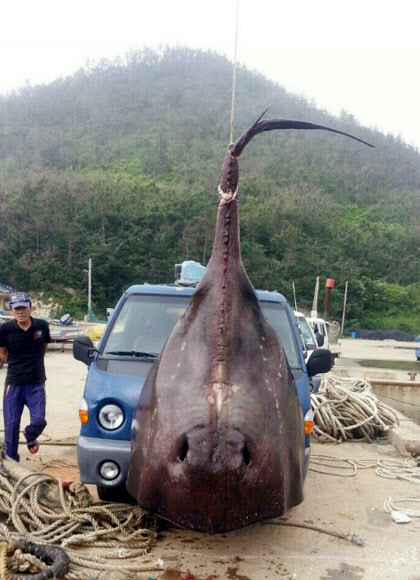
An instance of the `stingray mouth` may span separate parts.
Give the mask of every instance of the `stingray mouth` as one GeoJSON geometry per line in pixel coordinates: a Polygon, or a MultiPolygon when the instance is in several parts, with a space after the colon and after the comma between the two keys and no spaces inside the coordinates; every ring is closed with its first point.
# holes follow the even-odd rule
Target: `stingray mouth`
{"type": "Polygon", "coordinates": [[[209,472],[218,473],[223,471],[236,473],[244,475],[246,471],[253,465],[253,454],[251,445],[239,430],[232,429],[227,436],[224,432],[209,433],[203,427],[181,435],[177,440],[176,444],[175,459],[178,464],[182,464],[187,469],[189,469],[196,473],[209,472]]]}

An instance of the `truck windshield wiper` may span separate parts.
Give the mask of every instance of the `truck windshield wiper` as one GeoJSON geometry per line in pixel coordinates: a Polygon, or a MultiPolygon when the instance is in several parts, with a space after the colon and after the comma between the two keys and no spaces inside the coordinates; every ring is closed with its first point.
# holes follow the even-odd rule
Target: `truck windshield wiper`
{"type": "Polygon", "coordinates": [[[156,358],[158,357],[158,353],[149,352],[137,351],[131,350],[133,351],[110,351],[103,353],[109,355],[123,356],[127,356],[143,358],[156,358]]]}

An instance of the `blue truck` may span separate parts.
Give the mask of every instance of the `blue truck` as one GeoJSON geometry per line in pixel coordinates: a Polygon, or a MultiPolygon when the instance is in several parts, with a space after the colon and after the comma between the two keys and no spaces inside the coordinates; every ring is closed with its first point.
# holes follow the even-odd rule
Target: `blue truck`
{"type": "MultiPolygon", "coordinates": [[[[73,354],[76,359],[85,363],[89,368],[82,401],[79,410],[81,428],[77,446],[78,463],[82,482],[96,485],[99,498],[108,501],[129,501],[125,487],[131,452],[130,434],[132,418],[145,380],[152,366],[159,355],[172,329],[185,311],[194,292],[194,287],[175,285],[143,285],[132,285],[121,297],[96,348],[89,337],[83,335],[73,341],[73,354]]],[[[295,382],[302,409],[302,419],[305,423],[305,441],[304,472],[307,472],[310,454],[310,433],[313,423],[310,398],[310,378],[321,372],[328,372],[332,365],[331,354],[327,350],[317,349],[306,364],[301,337],[294,314],[285,297],[278,292],[256,291],[264,314],[277,333],[282,344],[295,382]]]]}

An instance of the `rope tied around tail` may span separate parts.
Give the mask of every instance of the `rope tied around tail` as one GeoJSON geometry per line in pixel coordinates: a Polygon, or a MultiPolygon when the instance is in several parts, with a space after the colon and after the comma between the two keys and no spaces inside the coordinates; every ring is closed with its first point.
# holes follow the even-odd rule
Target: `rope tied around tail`
{"type": "Polygon", "coordinates": [[[237,189],[233,192],[229,192],[229,190],[226,194],[219,185],[218,190],[220,202],[220,205],[224,205],[233,201],[237,198],[238,189],[237,189]]]}

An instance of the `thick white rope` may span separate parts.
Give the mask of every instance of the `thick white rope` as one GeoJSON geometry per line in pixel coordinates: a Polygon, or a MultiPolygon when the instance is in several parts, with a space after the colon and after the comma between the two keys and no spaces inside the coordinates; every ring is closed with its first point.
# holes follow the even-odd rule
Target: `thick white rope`
{"type": "MultiPolygon", "coordinates": [[[[72,567],[66,579],[86,578],[86,571],[75,570],[75,566],[87,569],[130,572],[162,570],[162,562],[153,560],[146,556],[157,539],[157,533],[145,527],[145,514],[139,507],[122,504],[112,504],[94,503],[86,487],[79,483],[72,484],[69,489],[64,489],[61,480],[48,475],[29,472],[15,481],[0,465],[0,511],[8,515],[7,526],[0,525],[0,541],[5,541],[13,546],[17,539],[22,538],[38,544],[52,544],[61,545],[69,555],[72,567]],[[95,548],[104,547],[109,548],[102,556],[74,550],[74,546],[95,548]],[[142,558],[127,565],[118,565],[106,562],[108,559],[135,558],[142,558]],[[52,490],[46,498],[45,488],[52,490]]],[[[38,565],[26,554],[17,554],[8,558],[8,569],[13,570],[22,570],[29,567],[34,570],[38,565]]]]}
{"type": "Polygon", "coordinates": [[[338,443],[348,440],[363,440],[371,442],[378,436],[384,436],[390,426],[398,423],[398,419],[394,411],[375,397],[368,382],[361,379],[350,379],[338,377],[329,372],[323,379],[319,391],[311,395],[311,400],[315,426],[312,434],[322,442],[333,442],[338,443]]]}
{"type": "Polygon", "coordinates": [[[341,477],[353,477],[357,475],[359,469],[374,468],[378,476],[390,479],[400,479],[420,484],[420,460],[414,458],[396,459],[366,459],[344,458],[337,458],[325,455],[311,454],[311,457],[309,469],[317,473],[341,477]]]}
{"type": "Polygon", "coordinates": [[[420,502],[419,498],[398,499],[394,499],[390,496],[384,503],[384,509],[387,513],[391,513],[394,511],[402,512],[409,517],[420,517],[420,509],[418,510],[408,507],[402,507],[395,505],[402,503],[411,503],[420,502]]]}

